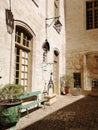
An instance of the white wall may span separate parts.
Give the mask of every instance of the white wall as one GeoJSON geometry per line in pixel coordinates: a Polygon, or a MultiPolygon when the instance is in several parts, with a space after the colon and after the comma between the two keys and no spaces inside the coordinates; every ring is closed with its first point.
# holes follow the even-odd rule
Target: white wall
{"type": "MultiPolygon", "coordinates": [[[[45,40],[45,28],[46,8],[46,0],[39,1],[38,6],[38,7],[30,0],[13,0],[11,4],[11,9],[14,16],[15,24],[16,27],[17,20],[20,21],[21,21],[30,28],[31,28],[34,33],[33,42],[33,54],[32,75],[32,90],[41,89],[41,91],[44,87],[44,85],[42,79],[42,68],[43,52],[42,47],[43,43],[45,40]]],[[[2,79],[0,79],[0,84],[6,84],[4,83],[14,82],[14,78],[15,72],[14,73],[15,68],[14,63],[15,65],[15,49],[14,51],[15,43],[15,27],[12,36],[7,32],[6,28],[5,13],[5,9],[9,9],[9,2],[6,0],[1,0],[0,3],[0,66],[1,72],[0,76],[2,76],[2,79]]],[[[61,6],[60,11],[61,12],[60,15],[61,15],[60,20],[63,26],[62,25],[62,30],[60,34],[57,33],[52,26],[48,28],[48,38],[50,45],[51,50],[50,51],[48,54],[48,62],[53,62],[53,52],[54,48],[58,48],[60,53],[60,66],[59,71],[60,69],[60,75],[63,73],[65,65],[65,49],[64,51],[65,45],[65,28],[64,15],[63,0],[61,0],[60,5],[61,6]]],[[[48,4],[49,8],[48,11],[51,11],[48,14],[49,17],[53,17],[53,7],[54,7],[52,2],[49,2],[48,4]]],[[[47,78],[49,78],[49,74],[48,72],[47,78]]]]}

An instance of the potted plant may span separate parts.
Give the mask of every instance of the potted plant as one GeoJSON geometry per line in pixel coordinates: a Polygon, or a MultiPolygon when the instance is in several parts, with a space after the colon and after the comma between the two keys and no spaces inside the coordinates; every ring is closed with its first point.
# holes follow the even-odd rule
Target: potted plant
{"type": "Polygon", "coordinates": [[[60,79],[61,90],[61,94],[65,95],[65,94],[69,93],[69,89],[72,85],[73,81],[73,77],[72,77],[69,75],[63,75],[60,79]]]}
{"type": "Polygon", "coordinates": [[[24,93],[24,86],[17,84],[7,84],[1,88],[0,91],[0,125],[7,126],[5,127],[10,127],[16,124],[18,121],[20,117],[21,113],[21,105],[22,101],[19,99],[17,98],[24,93]]]}

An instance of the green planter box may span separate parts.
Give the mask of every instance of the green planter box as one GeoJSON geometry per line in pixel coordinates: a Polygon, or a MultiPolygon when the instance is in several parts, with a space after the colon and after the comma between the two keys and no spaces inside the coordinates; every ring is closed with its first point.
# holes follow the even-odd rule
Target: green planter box
{"type": "Polygon", "coordinates": [[[10,127],[16,125],[16,124],[19,120],[21,115],[21,104],[13,106],[0,106],[0,125],[4,127],[10,127]]]}

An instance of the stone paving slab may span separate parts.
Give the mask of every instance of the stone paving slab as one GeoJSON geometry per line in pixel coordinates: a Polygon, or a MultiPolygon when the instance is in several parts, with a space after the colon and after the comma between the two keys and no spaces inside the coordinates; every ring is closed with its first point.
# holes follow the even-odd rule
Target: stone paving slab
{"type": "MultiPolygon", "coordinates": [[[[75,96],[73,96],[69,94],[67,95],[61,96],[63,95],[57,96],[57,101],[55,103],[50,105],[51,106],[46,106],[44,110],[44,108],[37,109],[37,110],[32,112],[32,114],[31,112],[28,119],[27,116],[22,117],[19,121],[14,129],[16,130],[22,130],[24,128],[37,121],[50,114],[50,113],[54,113],[53,112],[58,110],[64,107],[65,106],[66,106],[84,97],[83,95],[75,96]]],[[[12,130],[13,130],[13,129],[9,129],[12,130]]]]}
{"type": "Polygon", "coordinates": [[[98,130],[98,97],[90,96],[85,96],[85,97],[77,101],[73,102],[71,102],[71,104],[66,105],[63,107],[55,111],[41,119],[37,121],[32,123],[28,126],[22,129],[23,130],[98,130]]]}

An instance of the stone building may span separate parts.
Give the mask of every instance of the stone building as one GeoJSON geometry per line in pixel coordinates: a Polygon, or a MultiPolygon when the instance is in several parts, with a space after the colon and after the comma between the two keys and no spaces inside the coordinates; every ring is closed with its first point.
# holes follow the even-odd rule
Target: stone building
{"type": "Polygon", "coordinates": [[[51,75],[51,77],[54,83],[54,92],[58,94],[60,91],[60,84],[59,80],[61,75],[66,72],[65,71],[65,30],[64,5],[64,1],[62,0],[0,0],[0,78],[1,76],[0,82],[0,86],[1,86],[7,83],[19,83],[26,86],[25,87],[26,91],[42,90],[40,91],[42,91],[47,88],[49,81],[51,75]],[[54,25],[59,19],[59,22],[62,27],[61,32],[59,28],[57,29],[56,25],[54,25]]]}
{"type": "Polygon", "coordinates": [[[8,83],[20,83],[26,86],[26,91],[29,91],[49,89],[48,86],[50,78],[52,78],[54,85],[54,92],[58,94],[60,93],[60,78],[63,74],[67,74],[72,76],[74,80],[73,88],[80,88],[83,90],[90,90],[98,88],[98,0],[40,0],[18,0],[20,1],[14,0],[15,1],[7,0],[1,0],[0,3],[0,77],[1,77],[0,81],[0,85],[8,83]],[[61,30],[55,24],[58,20],[62,27],[61,30]],[[9,21],[9,17],[13,21],[11,22],[9,21]]]}
{"type": "MultiPolygon", "coordinates": [[[[66,18],[65,16],[66,30],[66,73],[67,73],[73,76],[74,80],[74,86],[75,88],[80,87],[83,89],[81,90],[91,90],[94,88],[98,88],[98,0],[66,0],[65,7],[65,12],[66,18]]],[[[98,89],[97,90],[98,92],[98,89]]]]}

